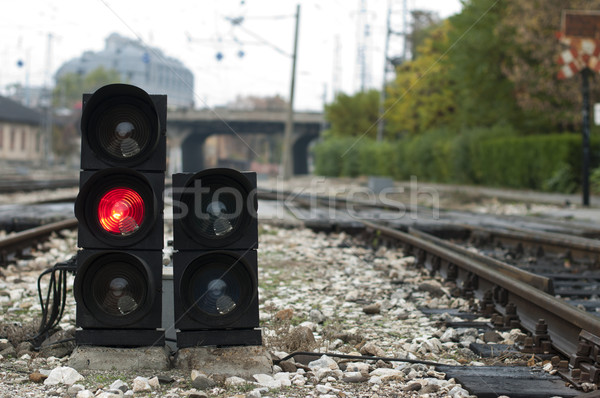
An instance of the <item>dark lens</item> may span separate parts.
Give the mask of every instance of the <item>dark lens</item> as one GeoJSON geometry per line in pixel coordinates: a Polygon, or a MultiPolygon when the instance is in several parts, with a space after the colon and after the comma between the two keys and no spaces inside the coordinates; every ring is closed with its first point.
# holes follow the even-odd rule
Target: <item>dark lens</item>
{"type": "Polygon", "coordinates": [[[127,160],[135,157],[148,149],[155,137],[156,133],[153,129],[151,121],[148,114],[138,107],[128,104],[115,104],[104,109],[97,117],[93,133],[97,138],[98,147],[111,158],[115,160],[127,160]]]}
{"type": "Polygon", "coordinates": [[[146,277],[138,268],[126,262],[117,261],[103,263],[95,273],[91,285],[92,290],[91,295],[97,307],[105,313],[112,316],[123,316],[136,311],[146,298],[147,294],[146,277]]]}
{"type": "Polygon", "coordinates": [[[189,280],[184,274],[184,289],[186,289],[191,306],[203,313],[213,316],[224,316],[230,314],[237,309],[241,309],[250,302],[253,284],[252,279],[241,260],[227,255],[206,255],[198,258],[186,269],[186,274],[190,276],[189,280]]]}
{"type": "Polygon", "coordinates": [[[221,176],[207,176],[194,180],[182,195],[182,200],[192,212],[186,217],[185,222],[192,235],[202,239],[221,239],[229,236],[239,231],[248,218],[247,206],[248,192],[241,184],[234,180],[221,176]]]}

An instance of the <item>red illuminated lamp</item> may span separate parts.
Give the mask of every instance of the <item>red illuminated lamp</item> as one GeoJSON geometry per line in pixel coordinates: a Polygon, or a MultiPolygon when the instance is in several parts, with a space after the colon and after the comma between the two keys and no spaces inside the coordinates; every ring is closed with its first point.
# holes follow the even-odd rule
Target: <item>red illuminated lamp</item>
{"type": "Polygon", "coordinates": [[[114,234],[128,235],[136,231],[140,226],[144,219],[144,202],[141,196],[135,191],[129,188],[123,187],[116,187],[105,193],[99,202],[97,214],[100,225],[107,231],[114,234]]]}

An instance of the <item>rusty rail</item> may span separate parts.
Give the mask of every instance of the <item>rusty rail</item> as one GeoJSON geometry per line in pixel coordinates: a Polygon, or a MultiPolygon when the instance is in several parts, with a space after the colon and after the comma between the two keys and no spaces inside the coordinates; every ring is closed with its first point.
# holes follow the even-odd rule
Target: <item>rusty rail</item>
{"type": "Polygon", "coordinates": [[[65,229],[74,229],[77,225],[77,219],[73,218],[68,219],[48,224],[33,228],[10,235],[0,240],[0,265],[5,266],[7,263],[9,254],[17,252],[25,248],[46,237],[52,233],[58,231],[65,229]]]}
{"type": "MultiPolygon", "coordinates": [[[[527,349],[534,353],[552,352],[552,348],[570,358],[571,369],[563,362],[561,373],[576,385],[585,382],[600,383],[600,364],[597,363],[600,346],[594,343],[600,341],[600,318],[586,313],[547,293],[532,287],[533,286],[510,275],[505,269],[496,269],[484,262],[450,249],[448,245],[440,245],[435,239],[422,232],[412,235],[369,222],[364,222],[367,231],[376,232],[381,236],[399,242],[417,255],[417,260],[431,270],[440,272],[442,276],[456,281],[464,292],[470,292],[479,299],[483,306],[483,311],[489,314],[495,310],[504,315],[504,326],[515,326],[515,320],[532,334],[527,349]]],[[[528,275],[526,280],[531,280],[528,275]]]]}

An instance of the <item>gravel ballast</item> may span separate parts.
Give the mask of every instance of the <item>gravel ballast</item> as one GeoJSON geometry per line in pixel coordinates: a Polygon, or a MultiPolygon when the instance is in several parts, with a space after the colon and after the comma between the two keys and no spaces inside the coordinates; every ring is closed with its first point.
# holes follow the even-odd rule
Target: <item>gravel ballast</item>
{"type": "MultiPolygon", "coordinates": [[[[40,317],[36,281],[41,271],[57,262],[70,258],[76,251],[76,231],[64,231],[39,247],[30,259],[21,260],[0,272],[0,296],[0,397],[54,396],[65,397],[106,397],[129,396],[191,397],[464,397],[470,394],[453,379],[448,380],[432,366],[418,363],[340,359],[326,353],[400,358],[429,361],[452,365],[480,366],[492,362],[527,363],[518,355],[485,360],[476,357],[467,347],[473,342],[484,343],[484,335],[473,328],[445,328],[443,320],[458,320],[447,314],[426,315],[418,308],[450,308],[468,312],[472,302],[450,296],[452,286],[442,280],[414,267],[414,259],[397,249],[371,248],[345,233],[327,235],[306,229],[288,229],[260,224],[259,269],[260,317],[264,344],[275,361],[295,351],[313,351],[321,354],[302,363],[289,359],[274,366],[273,374],[258,374],[249,379],[202,373],[202,369],[155,372],[140,370],[124,371],[76,371],[67,366],[72,346],[67,342],[38,351],[25,342],[36,331],[40,317]]],[[[70,276],[67,306],[60,327],[64,338],[74,335],[75,305],[71,289],[73,278],[70,276]]],[[[498,332],[496,343],[511,344],[525,336],[519,330],[498,332]]]]}

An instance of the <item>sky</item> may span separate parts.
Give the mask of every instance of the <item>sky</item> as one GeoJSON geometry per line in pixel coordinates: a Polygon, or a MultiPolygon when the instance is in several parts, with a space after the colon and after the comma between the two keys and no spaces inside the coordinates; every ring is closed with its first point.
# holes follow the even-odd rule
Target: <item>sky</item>
{"type": "MultiPolygon", "coordinates": [[[[3,3],[3,21],[0,25],[0,96],[12,84],[38,86],[54,84],[54,74],[61,64],[88,51],[98,51],[104,48],[104,39],[114,32],[161,49],[165,55],[179,59],[195,76],[194,90],[196,107],[213,107],[227,104],[239,96],[275,96],[289,97],[296,8],[298,1],[284,0],[171,0],[167,2],[150,2],[146,0],[62,0],[58,1],[36,0],[14,0],[3,3]],[[236,25],[232,21],[240,18],[244,21],[236,25]],[[219,52],[222,56],[221,60],[216,59],[219,52]]],[[[402,32],[403,0],[314,0],[301,2],[297,57],[296,87],[294,104],[296,110],[321,110],[324,102],[331,102],[335,92],[355,93],[363,85],[368,88],[378,88],[382,85],[387,5],[391,4],[391,30],[402,32]],[[361,76],[357,53],[362,40],[366,73],[361,76]],[[364,21],[368,24],[370,34],[366,39],[357,32],[364,32],[364,21]]],[[[408,10],[430,10],[444,18],[461,11],[460,0],[406,0],[408,10]]],[[[401,54],[403,41],[400,35],[392,34],[388,56],[401,54]]]]}

